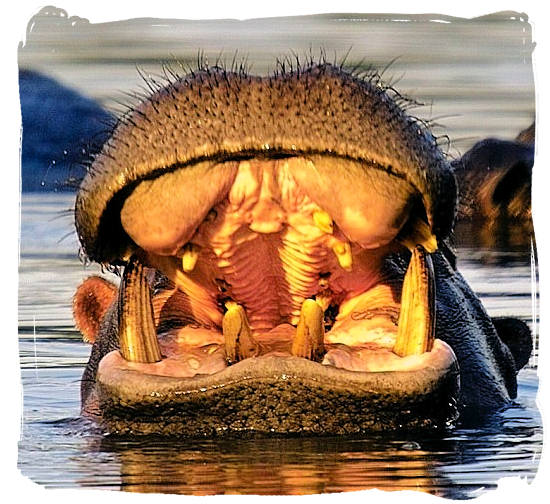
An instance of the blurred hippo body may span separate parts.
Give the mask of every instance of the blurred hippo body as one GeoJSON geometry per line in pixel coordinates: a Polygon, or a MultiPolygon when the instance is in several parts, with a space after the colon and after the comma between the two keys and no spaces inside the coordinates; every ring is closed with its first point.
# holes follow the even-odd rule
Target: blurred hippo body
{"type": "Polygon", "coordinates": [[[21,69],[19,73],[19,89],[22,119],[22,191],[65,189],[75,190],[70,184],[72,179],[82,178],[82,162],[99,151],[103,143],[107,138],[106,123],[112,123],[113,117],[94,101],[64,86],[55,80],[33,70],[21,69]]]}
{"type": "Polygon", "coordinates": [[[374,74],[365,80],[329,64],[313,62],[290,72],[281,69],[269,78],[206,67],[161,87],[120,122],[79,189],[76,205],[76,226],[85,253],[96,262],[125,267],[118,287],[94,276],[82,284],[74,298],[75,319],[85,338],[94,344],[82,381],[82,411],[99,419],[110,432],[139,434],[212,435],[247,433],[351,434],[365,431],[449,427],[460,413],[482,415],[505,406],[516,393],[516,375],[531,353],[531,335],[523,323],[510,319],[492,320],[454,266],[454,258],[445,242],[452,230],[457,195],[454,174],[430,132],[402,111],[374,74]]]}
{"type": "Polygon", "coordinates": [[[515,140],[506,140],[491,138],[485,139],[477,143],[458,160],[452,163],[459,187],[460,196],[459,209],[459,219],[465,223],[473,223],[458,234],[468,240],[463,234],[474,234],[478,244],[485,247],[523,245],[530,245],[533,235],[531,196],[532,188],[531,184],[535,150],[535,122],[519,134],[515,140]]]}

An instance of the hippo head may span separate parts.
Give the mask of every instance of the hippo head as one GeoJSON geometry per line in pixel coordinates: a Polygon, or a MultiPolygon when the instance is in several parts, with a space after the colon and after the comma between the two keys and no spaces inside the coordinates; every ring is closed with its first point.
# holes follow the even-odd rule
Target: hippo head
{"type": "Polygon", "coordinates": [[[91,261],[124,267],[119,288],[96,277],[83,282],[74,299],[75,319],[84,336],[95,343],[82,382],[83,412],[99,417],[111,432],[210,435],[228,432],[291,433],[355,433],[371,430],[448,426],[465,410],[488,411],[500,407],[516,394],[516,374],[530,354],[530,333],[523,324],[502,320],[500,333],[455,268],[453,256],[445,242],[453,227],[457,195],[454,176],[434,137],[421,122],[407,115],[399,105],[399,95],[381,84],[376,76],[361,78],[334,65],[315,63],[262,78],[220,68],[204,68],[155,88],[149,97],[122,117],[82,183],[76,201],[76,226],[83,250],[91,261]]]}

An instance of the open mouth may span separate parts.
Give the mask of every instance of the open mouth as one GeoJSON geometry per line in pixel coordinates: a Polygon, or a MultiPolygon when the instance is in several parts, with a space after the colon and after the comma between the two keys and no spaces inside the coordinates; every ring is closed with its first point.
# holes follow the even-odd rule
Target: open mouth
{"type": "Polygon", "coordinates": [[[295,377],[356,392],[354,381],[388,394],[390,376],[407,381],[410,394],[418,404],[421,392],[428,396],[456,375],[456,359],[449,345],[435,338],[435,279],[430,254],[437,249],[437,241],[418,209],[418,194],[407,182],[373,167],[359,167],[352,161],[300,156],[206,163],[180,169],[138,184],[122,205],[121,224],[137,246],[125,270],[119,295],[119,350],[106,355],[99,366],[98,382],[111,396],[122,386],[139,391],[140,398],[161,395],[157,376],[184,395],[198,389],[207,390],[244,380],[295,377]],[[391,260],[397,255],[411,258],[405,273],[391,260]],[[354,193],[359,190],[370,205],[354,205],[354,193]],[[201,190],[188,191],[193,180],[201,180],[201,190]],[[344,172],[352,175],[343,180],[333,174],[344,172]],[[156,195],[166,195],[160,203],[156,195]]]}
{"type": "Polygon", "coordinates": [[[452,349],[436,337],[436,281],[431,258],[452,227],[456,203],[456,182],[434,138],[422,124],[406,115],[377,80],[362,80],[328,63],[313,65],[263,78],[209,67],[176,80],[156,92],[119,123],[82,185],[76,202],[76,226],[87,257],[100,263],[126,264],[118,298],[118,349],[103,356],[94,379],[103,420],[116,432],[207,433],[230,431],[350,433],[366,430],[445,425],[456,417],[459,369],[452,349]]]}

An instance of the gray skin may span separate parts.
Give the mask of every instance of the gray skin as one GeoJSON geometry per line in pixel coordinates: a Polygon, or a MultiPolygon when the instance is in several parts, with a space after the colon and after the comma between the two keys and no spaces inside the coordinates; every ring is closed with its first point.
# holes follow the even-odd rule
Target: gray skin
{"type": "MultiPolygon", "coordinates": [[[[396,104],[397,95],[381,85],[376,75],[364,80],[332,65],[321,63],[263,78],[209,68],[178,79],[157,90],[131,113],[123,117],[83,182],[76,201],[76,226],[84,252],[92,261],[119,266],[138,248],[121,226],[120,213],[125,201],[140,181],[185,168],[206,159],[223,160],[313,155],[354,160],[407,181],[418,192],[418,208],[438,241],[440,250],[432,254],[436,280],[436,337],[451,345],[458,362],[445,369],[418,373],[367,373],[339,372],[304,359],[248,359],[226,369],[223,373],[192,381],[158,377],[146,383],[138,373],[125,371],[98,382],[97,370],[102,357],[118,348],[118,301],[114,301],[102,318],[82,383],[83,412],[100,418],[111,432],[192,435],[216,435],[229,432],[350,434],[364,431],[447,427],[458,416],[481,416],[507,405],[516,395],[516,375],[531,355],[531,335],[525,324],[514,319],[492,320],[455,267],[455,257],[446,244],[454,223],[457,191],[453,172],[432,135],[421,123],[409,116],[396,104]]],[[[404,275],[410,253],[401,251],[388,258],[388,266],[404,275]]],[[[162,291],[163,277],[157,273],[152,292],[162,291]]],[[[157,195],[160,202],[171,195],[157,195]]]]}

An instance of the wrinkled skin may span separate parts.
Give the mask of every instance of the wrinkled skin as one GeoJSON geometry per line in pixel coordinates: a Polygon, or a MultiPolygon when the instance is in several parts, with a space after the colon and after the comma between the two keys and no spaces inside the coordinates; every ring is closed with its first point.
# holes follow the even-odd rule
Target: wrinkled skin
{"type": "Polygon", "coordinates": [[[464,234],[476,236],[464,236],[465,241],[469,242],[473,238],[477,240],[477,244],[484,247],[502,247],[527,244],[533,239],[533,232],[531,198],[531,185],[535,143],[535,122],[524,130],[513,140],[507,140],[488,138],[477,143],[459,159],[451,163],[460,189],[459,217],[464,226],[464,234]]]}
{"type": "Polygon", "coordinates": [[[82,381],[82,411],[99,419],[110,432],[142,434],[218,435],[230,432],[347,434],[376,430],[443,428],[452,425],[459,415],[481,416],[500,409],[516,396],[516,375],[532,353],[529,328],[515,319],[492,320],[455,267],[455,258],[446,241],[452,231],[457,193],[453,173],[429,131],[399,108],[375,75],[362,80],[331,64],[313,64],[264,79],[218,69],[206,69],[172,81],[123,118],[82,184],[76,202],[76,226],[85,254],[99,263],[126,266],[120,289],[95,276],[80,286],[74,299],[75,320],[85,339],[94,344],[82,381]]]}

